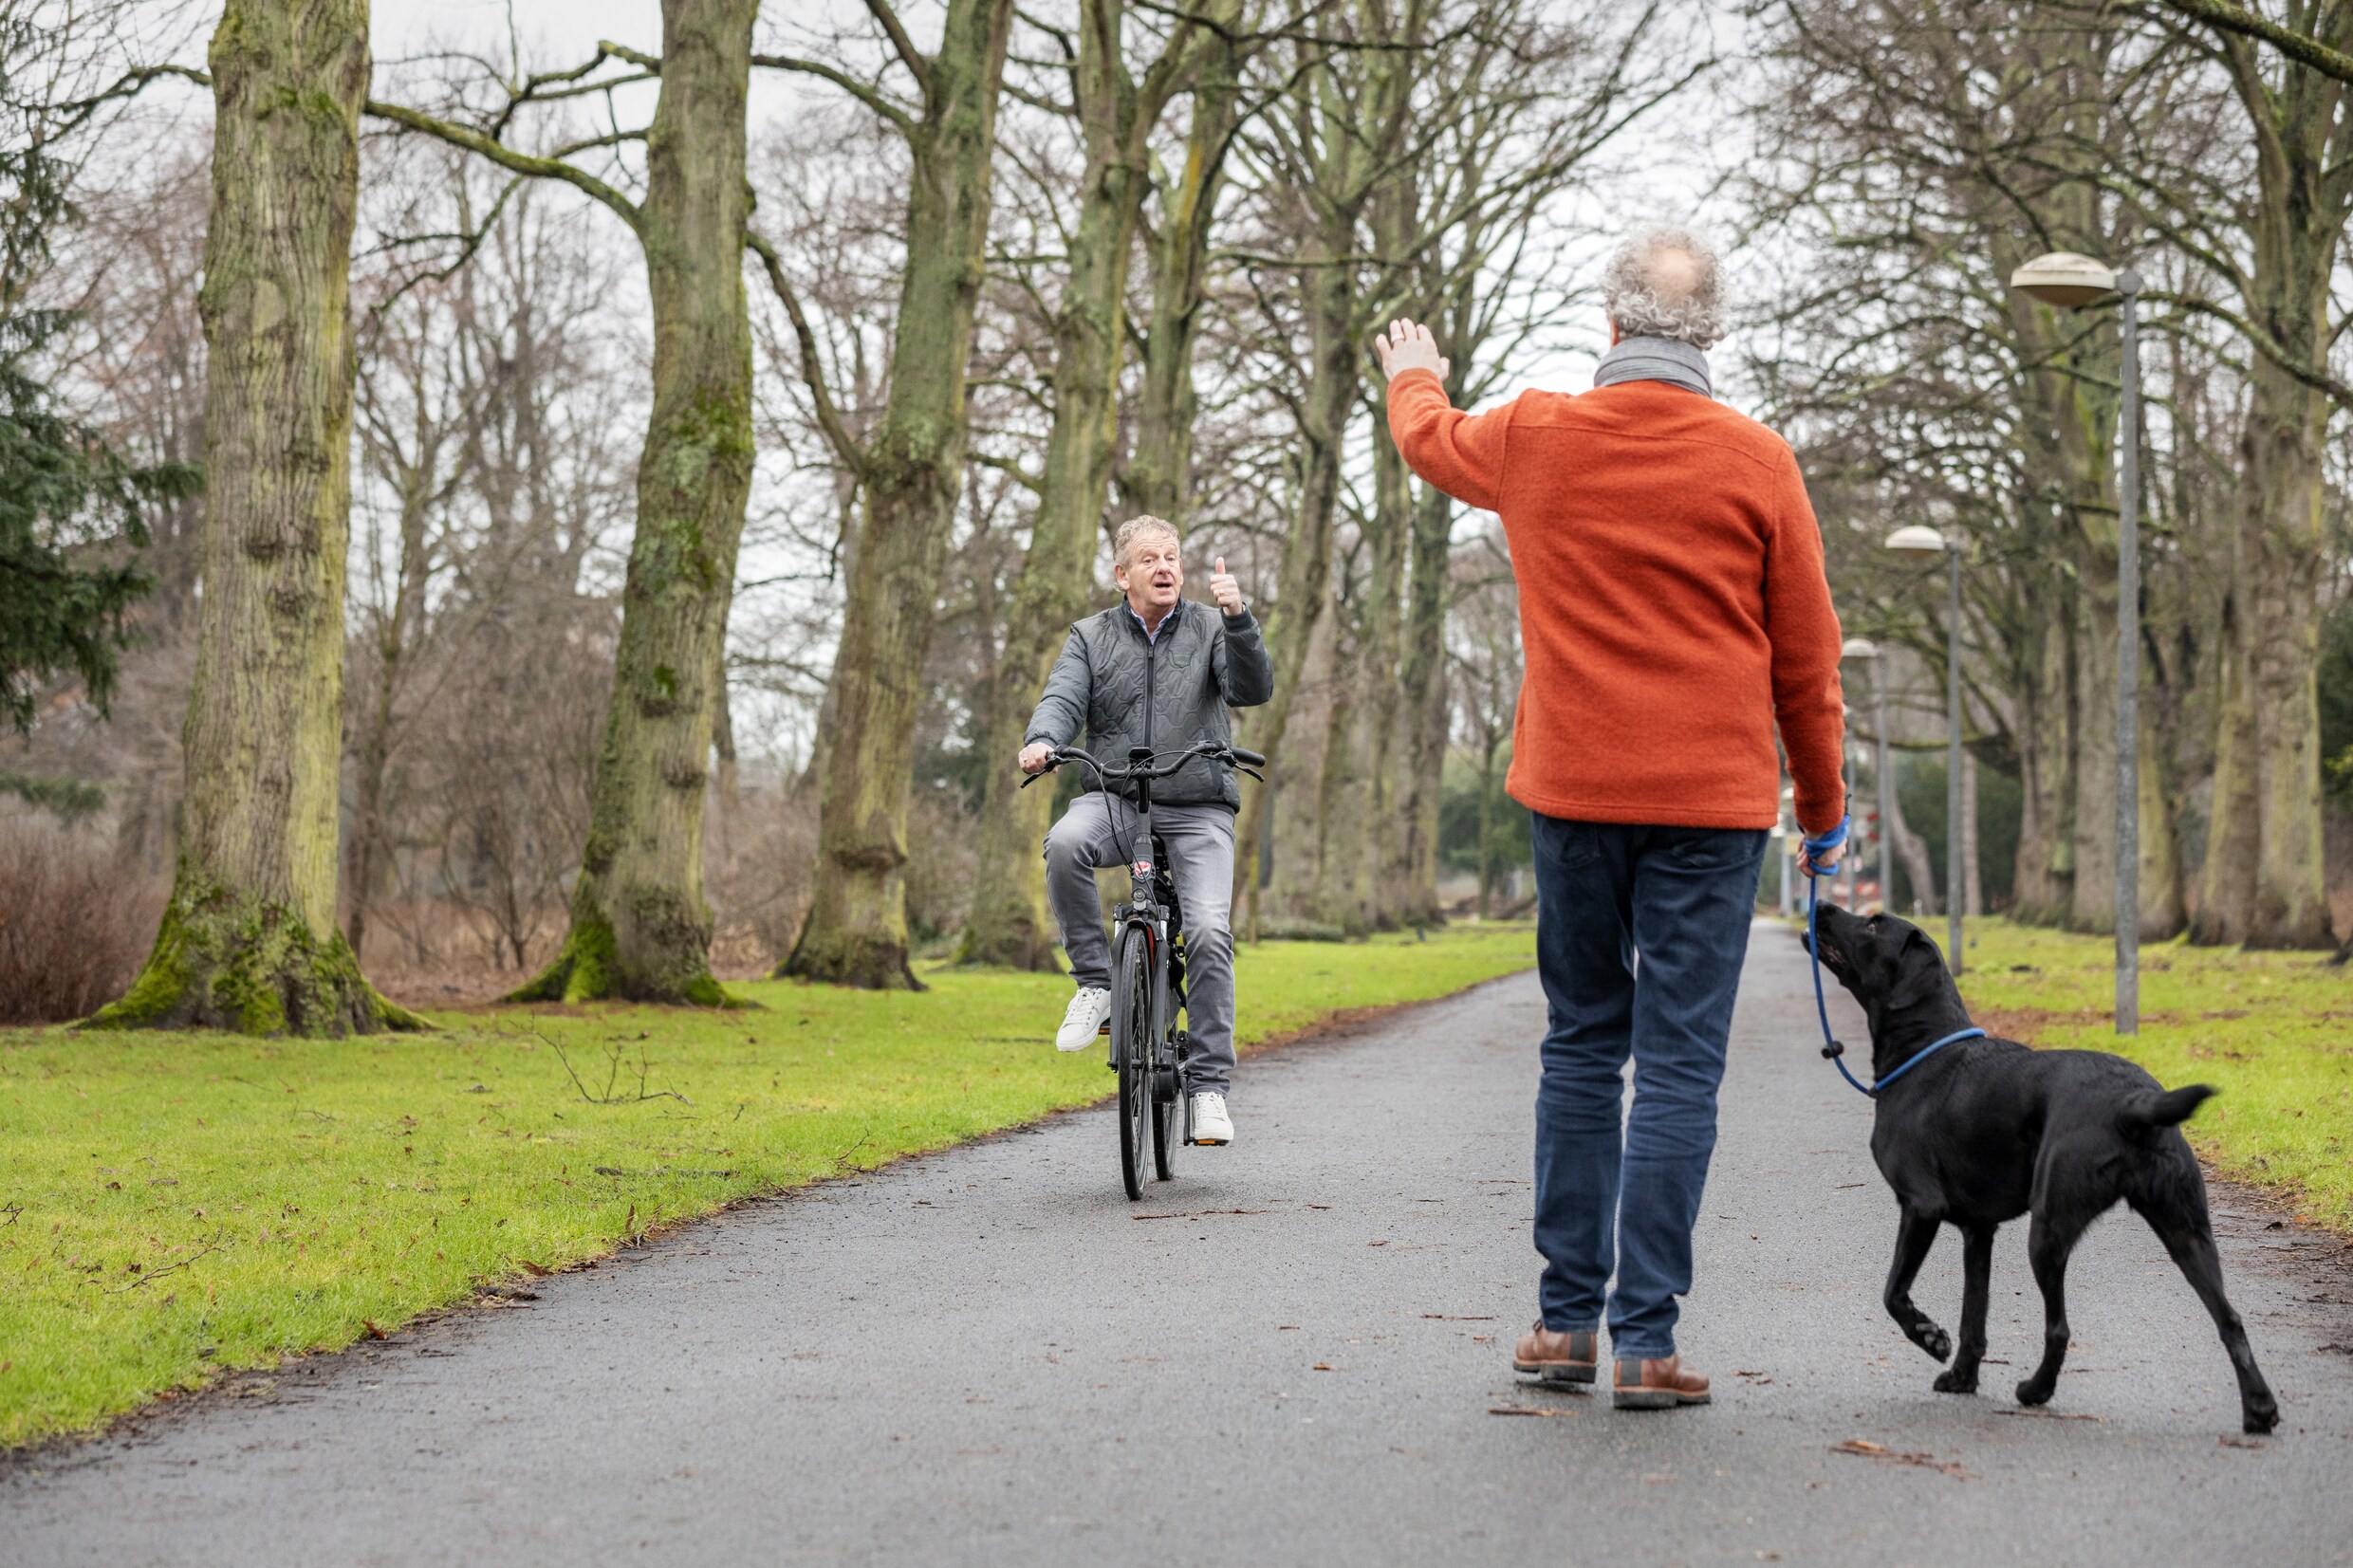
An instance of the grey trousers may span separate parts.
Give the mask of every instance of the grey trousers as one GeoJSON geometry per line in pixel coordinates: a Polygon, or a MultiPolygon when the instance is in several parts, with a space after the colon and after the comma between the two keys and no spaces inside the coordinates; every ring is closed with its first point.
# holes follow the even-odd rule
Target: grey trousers
{"type": "MultiPolygon", "coordinates": [[[[1165,846],[1178,899],[1185,941],[1187,1027],[1195,1049],[1188,1061],[1188,1091],[1227,1093],[1235,1058],[1233,1040],[1234,993],[1230,910],[1235,849],[1235,813],[1221,804],[1172,805],[1155,802],[1152,825],[1165,846]]],[[[1098,791],[1078,797],[1047,834],[1044,843],[1048,893],[1078,986],[1109,987],[1112,957],[1093,872],[1096,867],[1124,865],[1121,833],[1135,834],[1138,817],[1130,802],[1098,791]]]]}

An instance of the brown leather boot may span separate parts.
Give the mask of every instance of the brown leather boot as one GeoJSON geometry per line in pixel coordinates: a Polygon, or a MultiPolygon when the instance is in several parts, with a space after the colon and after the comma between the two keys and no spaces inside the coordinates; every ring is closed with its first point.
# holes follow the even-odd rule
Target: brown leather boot
{"type": "Polygon", "coordinates": [[[1516,1372],[1535,1374],[1546,1383],[1591,1384],[1597,1380],[1598,1356],[1595,1331],[1551,1331],[1539,1319],[1517,1342],[1512,1362],[1516,1372]]]}
{"type": "Polygon", "coordinates": [[[1616,1409],[1665,1409],[1710,1403],[1709,1380],[1704,1374],[1681,1367],[1679,1356],[1659,1359],[1621,1359],[1616,1362],[1613,1397],[1616,1409]]]}

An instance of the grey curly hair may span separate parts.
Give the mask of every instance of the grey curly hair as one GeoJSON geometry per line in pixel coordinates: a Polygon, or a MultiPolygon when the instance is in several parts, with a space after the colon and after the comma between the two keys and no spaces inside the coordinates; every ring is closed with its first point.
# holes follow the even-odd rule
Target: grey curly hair
{"type": "Polygon", "coordinates": [[[1719,257],[1712,246],[1692,230],[1677,225],[1660,225],[1642,230],[1620,247],[1604,266],[1601,286],[1607,313],[1622,338],[1654,337],[1677,341],[1705,351],[1724,336],[1724,293],[1719,257]]]}
{"type": "Polygon", "coordinates": [[[1146,537],[1164,537],[1173,544],[1182,544],[1179,532],[1172,523],[1153,515],[1139,515],[1122,522],[1116,530],[1114,541],[1114,566],[1124,567],[1131,563],[1134,550],[1139,541],[1146,537]]]}

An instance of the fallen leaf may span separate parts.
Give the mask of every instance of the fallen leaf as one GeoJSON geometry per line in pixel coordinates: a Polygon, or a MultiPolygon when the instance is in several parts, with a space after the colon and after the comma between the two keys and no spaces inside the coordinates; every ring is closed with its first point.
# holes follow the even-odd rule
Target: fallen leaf
{"type": "Polygon", "coordinates": [[[1893,1450],[1878,1443],[1857,1438],[1834,1445],[1828,1450],[1834,1453],[1870,1458],[1886,1463],[1932,1469],[1957,1478],[1968,1479],[1966,1472],[1957,1462],[1940,1463],[1931,1453],[1893,1450]]]}
{"type": "Polygon", "coordinates": [[[1334,1366],[1326,1362],[1320,1361],[1312,1365],[1311,1370],[1322,1372],[1331,1372],[1337,1370],[1334,1366]]]}

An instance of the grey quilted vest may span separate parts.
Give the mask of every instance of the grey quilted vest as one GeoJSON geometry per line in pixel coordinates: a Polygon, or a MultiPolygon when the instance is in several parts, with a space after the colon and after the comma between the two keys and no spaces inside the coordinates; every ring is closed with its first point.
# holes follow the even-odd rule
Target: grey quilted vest
{"type": "MultiPolygon", "coordinates": [[[[1229,708],[1263,705],[1273,693],[1273,670],[1257,623],[1250,612],[1229,618],[1197,601],[1181,600],[1163,621],[1156,638],[1149,638],[1126,601],[1074,623],[1024,738],[1065,746],[1084,730],[1084,747],[1107,764],[1125,764],[1131,747],[1143,745],[1165,756],[1206,740],[1228,744],[1232,737],[1229,708]]],[[[1197,758],[1179,772],[1154,785],[1154,800],[1170,803],[1239,805],[1238,786],[1229,766],[1197,758]]]]}

